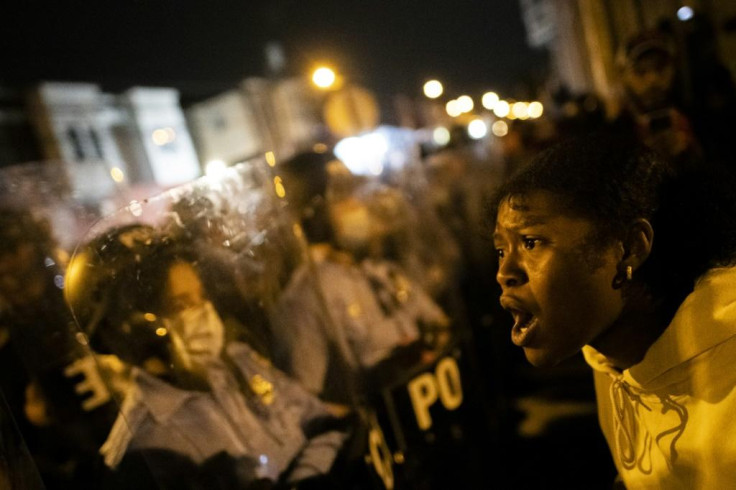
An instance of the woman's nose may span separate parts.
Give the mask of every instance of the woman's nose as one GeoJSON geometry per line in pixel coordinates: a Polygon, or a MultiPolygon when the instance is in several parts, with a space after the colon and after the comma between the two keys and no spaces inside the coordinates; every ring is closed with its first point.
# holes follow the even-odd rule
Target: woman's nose
{"type": "Polygon", "coordinates": [[[503,288],[515,287],[524,284],[527,280],[527,276],[523,269],[515,258],[513,254],[509,254],[500,261],[498,270],[496,275],[496,279],[499,285],[503,288]]]}

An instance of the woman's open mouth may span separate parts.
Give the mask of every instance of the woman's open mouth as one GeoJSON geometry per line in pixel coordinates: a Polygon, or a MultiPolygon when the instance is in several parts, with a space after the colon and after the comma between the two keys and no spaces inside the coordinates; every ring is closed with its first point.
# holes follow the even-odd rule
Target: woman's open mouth
{"type": "Polygon", "coordinates": [[[514,320],[514,324],[511,331],[511,339],[514,344],[519,347],[524,347],[530,344],[538,323],[537,317],[525,311],[516,309],[511,309],[510,312],[514,320]]]}

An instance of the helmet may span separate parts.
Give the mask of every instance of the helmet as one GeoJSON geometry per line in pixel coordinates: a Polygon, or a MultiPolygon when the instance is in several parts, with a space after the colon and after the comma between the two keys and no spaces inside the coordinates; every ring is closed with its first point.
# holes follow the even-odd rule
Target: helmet
{"type": "Polygon", "coordinates": [[[151,301],[155,301],[154,284],[147,279],[154,276],[146,274],[143,265],[151,261],[166,241],[152,226],[139,224],[130,224],[111,229],[98,236],[76,251],[68,267],[65,284],[64,295],[76,321],[87,336],[92,347],[99,352],[116,354],[125,360],[134,361],[152,350],[160,350],[165,331],[160,329],[160,319],[150,311],[151,301]]]}

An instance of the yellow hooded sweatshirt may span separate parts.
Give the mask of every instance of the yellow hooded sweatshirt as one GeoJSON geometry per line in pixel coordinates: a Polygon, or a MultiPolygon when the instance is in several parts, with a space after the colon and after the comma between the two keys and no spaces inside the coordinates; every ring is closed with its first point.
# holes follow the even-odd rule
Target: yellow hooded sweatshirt
{"type": "Polygon", "coordinates": [[[588,345],[583,348],[583,354],[594,371],[600,425],[613,455],[620,476],[628,489],[736,489],[736,355],[736,268],[718,268],[710,271],[698,280],[694,290],[681,305],[669,326],[652,345],[641,362],[621,372],[613,367],[606,357],[588,345]]]}

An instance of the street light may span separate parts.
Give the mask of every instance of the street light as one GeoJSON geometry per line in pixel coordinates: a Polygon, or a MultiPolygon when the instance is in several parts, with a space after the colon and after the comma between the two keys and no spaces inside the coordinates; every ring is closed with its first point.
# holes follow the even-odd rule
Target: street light
{"type": "Polygon", "coordinates": [[[429,80],[424,84],[423,89],[425,96],[431,99],[435,99],[442,95],[444,89],[442,84],[437,80],[429,80]]]}
{"type": "Polygon", "coordinates": [[[313,72],[312,79],[313,83],[318,87],[322,89],[328,89],[333,86],[336,80],[336,76],[335,72],[331,69],[327,67],[319,67],[313,72]]]}
{"type": "Polygon", "coordinates": [[[489,110],[493,110],[493,109],[500,99],[497,93],[493,92],[488,92],[482,95],[482,103],[483,107],[489,110]]]}
{"type": "Polygon", "coordinates": [[[534,101],[529,104],[528,111],[529,117],[533,119],[540,118],[543,113],[543,104],[538,101],[534,101]]]}
{"type": "Polygon", "coordinates": [[[500,137],[505,137],[508,133],[508,125],[505,121],[501,120],[496,120],[492,125],[492,131],[495,136],[500,137]]]}
{"type": "Polygon", "coordinates": [[[508,102],[504,100],[501,100],[495,104],[493,111],[496,116],[500,118],[503,118],[508,116],[510,112],[510,106],[508,102]]]}
{"type": "Polygon", "coordinates": [[[471,138],[476,140],[484,138],[487,134],[488,129],[486,123],[481,119],[475,119],[469,123],[467,130],[468,134],[471,138]]]}
{"type": "Polygon", "coordinates": [[[474,103],[472,98],[467,95],[462,95],[457,98],[458,107],[462,113],[467,113],[472,111],[474,107],[474,103]]]}
{"type": "Polygon", "coordinates": [[[514,117],[519,119],[524,120],[529,118],[528,111],[528,104],[525,102],[515,102],[511,108],[511,113],[514,117]]]}
{"type": "Polygon", "coordinates": [[[460,107],[458,100],[454,99],[447,102],[446,105],[446,110],[447,114],[451,117],[456,117],[460,116],[463,112],[460,107]]]}

